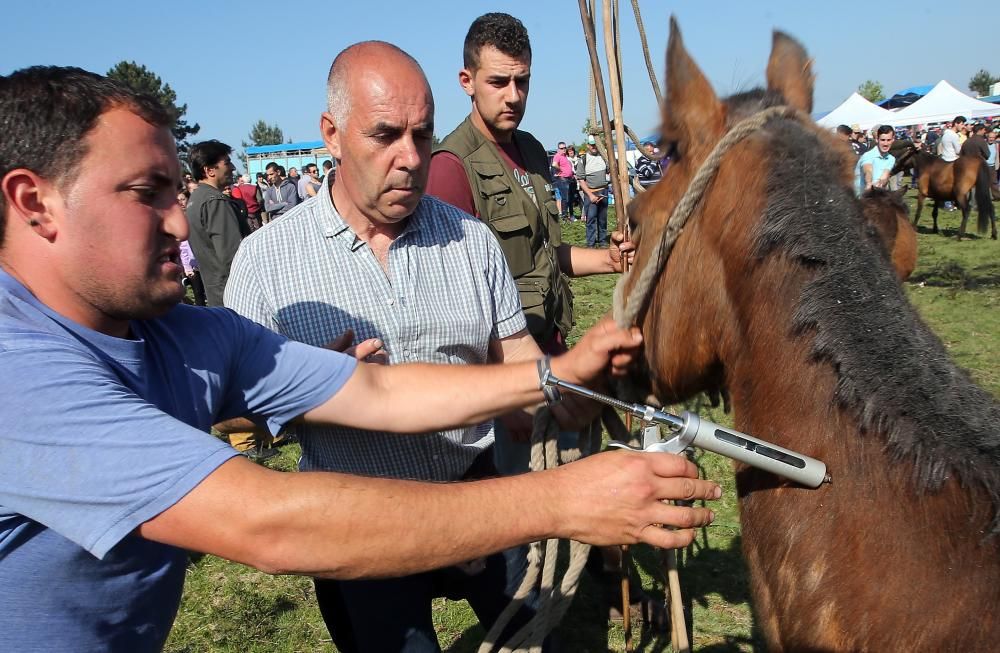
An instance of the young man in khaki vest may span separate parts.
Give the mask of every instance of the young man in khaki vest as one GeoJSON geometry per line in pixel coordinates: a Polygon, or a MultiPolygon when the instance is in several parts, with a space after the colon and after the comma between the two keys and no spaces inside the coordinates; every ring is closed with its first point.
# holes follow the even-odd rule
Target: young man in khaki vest
{"type": "MultiPolygon", "coordinates": [[[[539,141],[529,133],[518,129],[526,108],[532,55],[529,37],[522,22],[506,13],[488,13],[474,20],[465,38],[459,83],[472,102],[471,114],[444,139],[432,157],[427,192],[485,221],[497,237],[516,282],[530,333],[545,353],[565,351],[565,339],[573,325],[571,293],[566,278],[622,271],[621,254],[630,255],[632,245],[623,245],[621,233],[612,234],[610,247],[598,249],[575,247],[562,242],[558,210],[554,197],[548,155],[539,141]]],[[[498,471],[507,475],[527,470],[531,426],[514,413],[497,419],[495,452],[498,471]]],[[[595,414],[584,409],[569,411],[579,417],[579,425],[560,424],[564,429],[579,428],[595,414]]],[[[577,434],[565,431],[559,439],[574,440],[577,434]]]]}

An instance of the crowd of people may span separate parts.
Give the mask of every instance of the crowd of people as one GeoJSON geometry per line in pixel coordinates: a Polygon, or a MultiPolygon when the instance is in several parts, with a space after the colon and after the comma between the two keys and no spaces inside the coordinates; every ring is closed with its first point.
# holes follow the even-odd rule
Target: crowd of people
{"type": "MultiPolygon", "coordinates": [[[[855,189],[858,195],[871,188],[887,188],[891,190],[898,190],[902,173],[895,176],[889,174],[896,162],[896,153],[912,145],[923,151],[932,153],[948,163],[964,155],[980,157],[990,173],[990,179],[995,183],[1000,181],[1000,117],[986,122],[970,123],[965,116],[958,116],[937,126],[905,128],[894,128],[888,125],[876,125],[866,132],[857,125],[839,125],[835,130],[839,137],[849,144],[858,159],[855,169],[855,189]]],[[[949,201],[945,206],[945,210],[955,210],[949,201]]]]}
{"type": "MultiPolygon", "coordinates": [[[[459,82],[472,101],[471,112],[432,155],[434,98],[417,61],[385,42],[362,42],[340,52],[330,69],[321,137],[337,163],[336,173],[268,165],[263,179],[235,178],[230,146],[213,140],[195,144],[189,152],[190,179],[184,185],[168,113],[156,100],[79,68],[37,66],[0,77],[0,307],[0,504],[0,582],[7,597],[0,618],[4,647],[19,651],[155,651],[163,648],[181,598],[188,551],[207,552],[270,572],[312,575],[324,620],[339,651],[439,651],[429,606],[433,596],[467,598],[486,628],[496,620],[526,572],[525,543],[556,536],[605,545],[643,541],[661,547],[685,546],[714,517],[708,508],[666,504],[670,499],[718,499],[722,491],[682,456],[605,452],[550,471],[525,475],[534,412],[547,405],[568,445],[599,411],[592,404],[562,397],[543,381],[551,375],[584,385],[626,370],[642,341],[638,332],[603,320],[567,348],[573,305],[565,277],[618,272],[633,250],[615,233],[598,250],[563,243],[547,153],[534,136],[519,129],[527,97],[532,52],[525,27],[512,15],[493,13],[476,19],[465,38],[459,82]],[[270,438],[292,429],[302,444],[301,473],[281,474],[249,460],[209,431],[213,428],[262,452],[270,438]],[[183,277],[199,278],[206,308],[183,305],[183,277]]],[[[586,205],[603,204],[605,183],[592,156],[578,182],[586,205]]],[[[531,597],[514,620],[514,628],[538,607],[531,597]]],[[[596,565],[613,565],[612,547],[596,565]]]]}
{"type": "MultiPolygon", "coordinates": [[[[580,206],[579,219],[586,222],[586,246],[597,248],[607,245],[607,211],[612,191],[607,159],[600,153],[595,136],[589,135],[586,140],[583,151],[578,154],[574,145],[559,141],[551,162],[554,193],[560,218],[572,223],[578,219],[575,207],[580,206]]],[[[634,183],[643,188],[651,185],[660,179],[668,161],[660,156],[658,150],[652,143],[643,143],[632,158],[627,157],[630,195],[634,194],[634,183]]]]}

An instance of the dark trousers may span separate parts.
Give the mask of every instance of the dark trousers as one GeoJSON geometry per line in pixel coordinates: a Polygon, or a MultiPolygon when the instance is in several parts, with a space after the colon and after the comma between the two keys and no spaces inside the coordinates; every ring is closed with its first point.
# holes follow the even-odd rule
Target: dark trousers
{"type": "MultiPolygon", "coordinates": [[[[439,653],[440,649],[432,621],[431,604],[433,598],[444,597],[454,600],[467,600],[485,630],[489,630],[514,596],[527,569],[526,547],[518,547],[487,557],[484,570],[471,574],[455,566],[398,578],[345,581],[314,579],[318,606],[335,645],[341,653],[439,653]]],[[[496,475],[492,446],[478,456],[463,480],[482,478],[496,475]]],[[[535,601],[529,601],[513,618],[502,639],[512,634],[533,616],[535,601]]]]}
{"type": "Polygon", "coordinates": [[[570,220],[574,220],[574,207],[580,206],[582,211],[582,202],[581,195],[578,188],[578,181],[574,178],[568,179],[568,188],[567,197],[563,199],[563,208],[570,220]]]}
{"type": "MultiPolygon", "coordinates": [[[[513,591],[508,591],[508,563],[505,554],[496,554],[487,558],[486,568],[479,573],[470,575],[454,567],[393,579],[338,581],[315,579],[317,602],[332,639],[341,653],[439,653],[440,649],[432,618],[431,599],[438,597],[468,601],[484,629],[489,630],[509,603],[513,591]]],[[[532,613],[526,607],[512,623],[523,625],[532,613]]],[[[516,625],[507,629],[509,633],[515,632],[516,625]]],[[[525,562],[523,554],[517,557],[525,562]]]]}
{"type": "Polygon", "coordinates": [[[585,230],[587,246],[592,247],[599,247],[607,243],[607,222],[608,200],[606,194],[606,190],[602,190],[598,196],[599,202],[591,202],[586,194],[583,195],[583,207],[586,220],[585,230]]]}

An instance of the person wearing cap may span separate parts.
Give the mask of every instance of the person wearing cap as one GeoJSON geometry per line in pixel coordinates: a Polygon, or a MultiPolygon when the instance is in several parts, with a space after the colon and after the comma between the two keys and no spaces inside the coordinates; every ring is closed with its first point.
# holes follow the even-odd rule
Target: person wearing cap
{"type": "Polygon", "coordinates": [[[851,124],[852,136],[851,145],[854,152],[859,157],[865,153],[868,149],[867,143],[865,138],[865,134],[858,123],[851,124]]]}
{"type": "Polygon", "coordinates": [[[586,219],[586,239],[588,247],[602,247],[607,237],[607,217],[609,182],[607,161],[602,157],[597,147],[595,136],[589,135],[587,141],[587,151],[582,157],[581,167],[583,172],[580,182],[580,188],[583,196],[584,212],[586,219]]]}

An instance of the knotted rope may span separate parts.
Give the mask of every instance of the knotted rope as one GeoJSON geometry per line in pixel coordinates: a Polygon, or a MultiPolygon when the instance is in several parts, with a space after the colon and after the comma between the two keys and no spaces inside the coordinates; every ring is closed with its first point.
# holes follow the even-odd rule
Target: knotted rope
{"type": "Polygon", "coordinates": [[[735,125],[716,145],[708,157],[701,165],[668,221],[661,235],[660,242],[646,261],[628,297],[624,295],[626,282],[635,274],[635,269],[621,278],[615,288],[613,304],[613,316],[619,327],[625,328],[636,324],[638,316],[669,257],[675,243],[686,223],[703,198],[705,190],[714,177],[726,153],[734,146],[763,127],[770,119],[792,117],[802,119],[799,110],[786,106],[776,106],[761,111],[735,125]]]}

